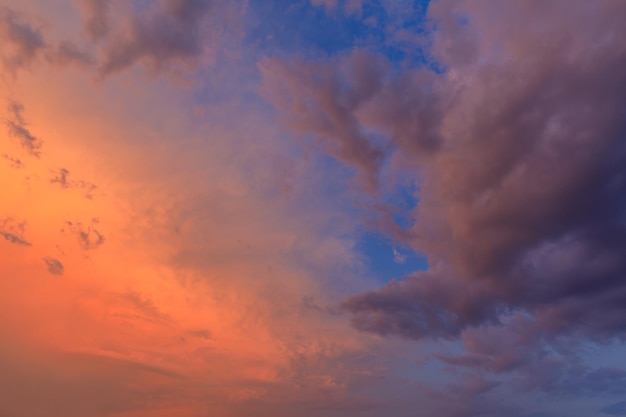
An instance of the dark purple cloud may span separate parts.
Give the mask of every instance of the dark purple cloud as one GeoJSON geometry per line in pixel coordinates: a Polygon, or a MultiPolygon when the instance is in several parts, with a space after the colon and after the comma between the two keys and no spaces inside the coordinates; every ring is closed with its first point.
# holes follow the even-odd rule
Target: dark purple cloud
{"type": "MultiPolygon", "coordinates": [[[[593,336],[599,341],[626,335],[626,109],[626,2],[502,2],[472,1],[435,1],[428,12],[436,29],[430,36],[430,54],[445,70],[441,75],[422,67],[399,74],[382,58],[361,52],[339,58],[313,62],[268,60],[261,67],[272,102],[284,113],[293,132],[316,137],[322,149],[349,165],[362,171],[372,184],[379,180],[382,161],[390,157],[411,169],[420,182],[419,203],[413,214],[416,223],[406,232],[406,239],[416,251],[426,253],[433,268],[348,299],[343,303],[357,329],[415,339],[460,337],[464,331],[493,325],[508,328],[503,318],[518,312],[531,316],[529,347],[556,334],[593,336]],[[383,136],[375,145],[373,132],[383,136]]],[[[541,363],[540,357],[527,358],[512,348],[506,355],[477,351],[447,361],[499,371],[523,363],[541,363]]]]}
{"type": "MultiPolygon", "coordinates": [[[[452,46],[458,40],[455,30],[469,31],[475,19],[482,23],[469,38],[488,35],[485,42],[497,52],[485,51],[463,61],[457,74],[454,61],[435,87],[444,105],[439,122],[430,124],[443,142],[436,154],[423,163],[424,179],[411,240],[414,247],[454,270],[449,277],[429,284],[426,274],[417,274],[405,282],[412,292],[401,290],[393,283],[380,291],[357,296],[345,304],[359,322],[367,310],[365,300],[386,294],[385,298],[411,295],[415,306],[432,301],[431,288],[442,285],[457,296],[441,299],[433,308],[441,317],[456,316],[462,326],[438,326],[438,330],[453,334],[465,326],[494,320],[506,310],[527,309],[551,330],[566,330],[573,327],[610,335],[624,330],[626,324],[620,307],[626,300],[626,262],[622,250],[626,241],[625,205],[626,177],[626,122],[625,107],[626,77],[620,69],[626,62],[626,43],[620,19],[626,16],[626,8],[608,2],[605,7],[576,4],[556,19],[548,13],[555,2],[546,2],[546,9],[524,8],[518,12],[499,7],[500,19],[483,20],[479,2],[471,2],[465,12],[469,19],[468,27],[447,29],[445,23],[434,36],[436,46],[441,36],[452,46]],[[473,312],[464,307],[475,303],[491,310],[476,323],[473,312]],[[583,22],[594,27],[572,35],[572,30],[583,22]],[[501,19],[516,21],[505,28],[501,19]]],[[[396,313],[373,306],[373,311],[393,322],[396,313]]],[[[415,332],[413,338],[437,334],[415,332]]],[[[432,136],[430,128],[415,134],[432,136]]],[[[394,141],[401,150],[407,148],[405,143],[394,141]]]]}

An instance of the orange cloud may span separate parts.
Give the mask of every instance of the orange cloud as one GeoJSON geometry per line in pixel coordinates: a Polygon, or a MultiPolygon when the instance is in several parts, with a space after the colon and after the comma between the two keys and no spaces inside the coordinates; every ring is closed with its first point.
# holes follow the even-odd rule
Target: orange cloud
{"type": "Polygon", "coordinates": [[[262,113],[246,112],[245,101],[210,108],[210,117],[200,119],[175,90],[135,76],[104,84],[92,84],[87,75],[48,71],[25,73],[11,91],[18,98],[30,132],[41,140],[41,158],[33,158],[17,143],[3,140],[1,152],[24,161],[22,169],[7,163],[0,165],[0,179],[5,186],[0,215],[15,220],[2,230],[8,238],[0,242],[0,275],[12,278],[0,282],[0,335],[13,341],[3,360],[12,364],[4,378],[15,385],[0,411],[26,416],[194,416],[211,409],[221,416],[244,415],[257,406],[315,399],[336,401],[346,395],[345,379],[358,377],[356,371],[335,366],[346,355],[362,352],[370,341],[349,329],[330,307],[340,296],[326,293],[324,280],[357,264],[351,241],[320,232],[339,220],[321,207],[307,209],[292,202],[289,195],[298,192],[289,181],[311,181],[306,165],[275,168],[274,161],[285,161],[289,150],[262,113]]]}

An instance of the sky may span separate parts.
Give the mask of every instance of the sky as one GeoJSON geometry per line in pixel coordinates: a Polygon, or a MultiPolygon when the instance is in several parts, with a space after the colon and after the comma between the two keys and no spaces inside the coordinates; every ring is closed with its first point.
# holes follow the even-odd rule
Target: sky
{"type": "Polygon", "coordinates": [[[624,0],[485,1],[481,0],[0,0],[0,417],[591,417],[626,416],[626,15],[624,0]]]}

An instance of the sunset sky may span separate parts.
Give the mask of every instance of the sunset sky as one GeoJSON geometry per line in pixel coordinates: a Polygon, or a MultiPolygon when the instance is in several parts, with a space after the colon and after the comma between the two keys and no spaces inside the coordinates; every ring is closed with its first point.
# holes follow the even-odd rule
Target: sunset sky
{"type": "Polygon", "coordinates": [[[0,417],[626,417],[626,129],[626,0],[0,0],[0,417]]]}

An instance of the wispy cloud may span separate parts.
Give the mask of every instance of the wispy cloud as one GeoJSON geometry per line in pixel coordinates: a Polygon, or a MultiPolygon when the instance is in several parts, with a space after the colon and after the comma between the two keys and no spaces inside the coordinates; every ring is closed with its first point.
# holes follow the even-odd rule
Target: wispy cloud
{"type": "Polygon", "coordinates": [[[0,235],[6,240],[14,244],[25,246],[31,246],[31,243],[25,240],[24,235],[26,226],[26,222],[19,222],[14,219],[10,217],[0,220],[0,235]]]}
{"type": "Polygon", "coordinates": [[[10,156],[5,153],[4,152],[1,156],[7,161],[8,161],[11,166],[15,168],[22,168],[26,165],[18,158],[17,158],[10,156]]]}
{"type": "Polygon", "coordinates": [[[24,112],[24,107],[20,102],[11,101],[7,108],[8,116],[5,120],[5,126],[7,127],[9,136],[16,138],[23,149],[30,155],[39,158],[41,154],[41,149],[43,144],[42,140],[35,136],[27,127],[28,126],[23,114],[24,112]]]}
{"type": "Polygon", "coordinates": [[[47,267],[49,273],[55,275],[63,275],[64,271],[64,267],[62,263],[57,259],[52,257],[45,257],[43,259],[47,267]]]}
{"type": "Polygon", "coordinates": [[[87,199],[92,199],[97,188],[97,186],[83,180],[72,180],[69,178],[70,174],[69,170],[63,168],[51,171],[52,175],[50,179],[50,184],[56,184],[64,189],[73,188],[79,189],[87,199]]]}
{"type": "Polygon", "coordinates": [[[105,242],[105,238],[103,234],[99,232],[96,228],[97,221],[92,221],[91,224],[84,224],[81,222],[66,221],[62,231],[66,230],[75,236],[83,249],[88,250],[93,250],[98,248],[105,242]]]}

